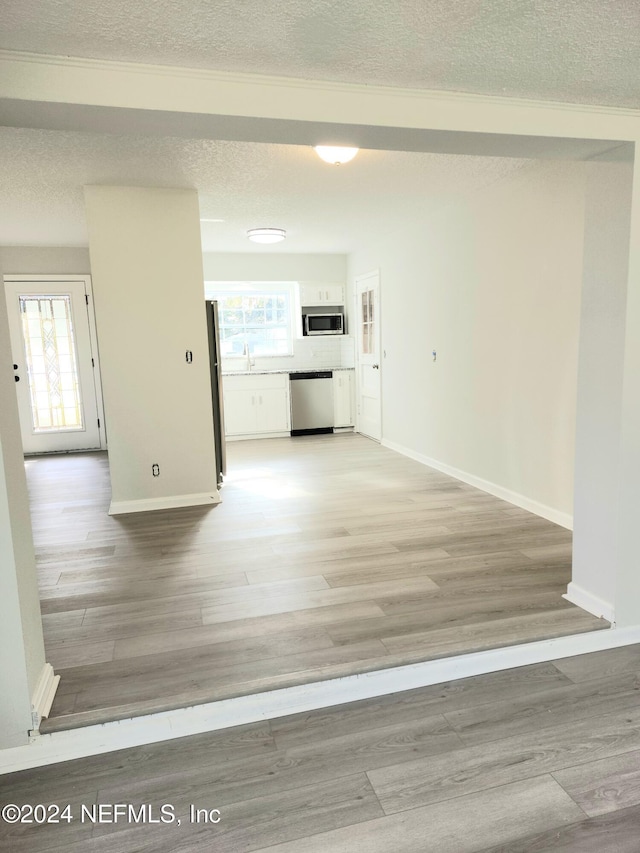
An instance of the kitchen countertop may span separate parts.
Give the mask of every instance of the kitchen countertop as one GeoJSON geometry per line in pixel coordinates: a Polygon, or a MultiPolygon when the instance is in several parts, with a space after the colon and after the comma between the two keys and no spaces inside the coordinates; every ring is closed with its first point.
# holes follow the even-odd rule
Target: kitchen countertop
{"type": "Polygon", "coordinates": [[[270,370],[266,369],[237,370],[229,371],[222,371],[222,376],[228,376],[278,374],[304,373],[311,372],[327,371],[350,370],[356,369],[352,367],[314,367],[312,368],[280,369],[274,369],[270,370]]]}

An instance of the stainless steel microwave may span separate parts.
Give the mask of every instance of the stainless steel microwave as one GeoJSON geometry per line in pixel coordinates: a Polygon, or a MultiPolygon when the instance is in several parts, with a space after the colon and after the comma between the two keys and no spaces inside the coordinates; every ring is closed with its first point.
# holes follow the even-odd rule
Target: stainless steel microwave
{"type": "Polygon", "coordinates": [[[331,313],[329,314],[307,314],[303,315],[303,331],[304,335],[340,335],[344,334],[344,313],[331,313]]]}

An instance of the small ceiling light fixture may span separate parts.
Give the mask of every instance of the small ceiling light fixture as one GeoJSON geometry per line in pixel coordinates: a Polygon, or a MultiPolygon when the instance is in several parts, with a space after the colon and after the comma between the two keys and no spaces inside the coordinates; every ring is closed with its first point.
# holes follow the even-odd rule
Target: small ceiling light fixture
{"type": "Polygon", "coordinates": [[[247,231],[247,237],[253,242],[265,244],[271,244],[279,242],[285,239],[286,235],[286,231],[284,229],[274,228],[255,228],[247,231]]]}
{"type": "Polygon", "coordinates": [[[321,145],[313,147],[320,158],[326,162],[335,165],[340,165],[351,161],[357,154],[360,148],[346,147],[324,146],[321,145]]]}

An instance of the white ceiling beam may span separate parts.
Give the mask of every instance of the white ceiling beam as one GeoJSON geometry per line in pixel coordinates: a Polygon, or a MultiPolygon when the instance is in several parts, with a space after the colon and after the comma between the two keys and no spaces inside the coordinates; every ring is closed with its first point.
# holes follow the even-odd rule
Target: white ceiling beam
{"type": "MultiPolygon", "coordinates": [[[[549,140],[593,140],[600,152],[619,143],[640,140],[640,111],[635,110],[519,100],[506,98],[311,81],[253,75],[0,51],[0,123],[8,125],[21,120],[24,126],[44,127],[76,121],[89,130],[93,121],[102,133],[110,120],[113,132],[122,132],[122,125],[154,127],[167,136],[165,127],[185,125],[185,133],[257,141],[284,141],[304,145],[316,140],[315,131],[334,132],[334,137],[323,142],[350,142],[366,147],[453,152],[449,145],[463,146],[452,153],[470,153],[469,145],[485,145],[479,154],[502,153],[506,136],[514,136],[531,145],[532,154],[509,151],[508,156],[554,156],[543,152],[554,148],[549,140]],[[450,134],[472,134],[466,139],[455,141],[450,134]]],[[[595,149],[583,145],[578,157],[591,156],[595,149]]]]}

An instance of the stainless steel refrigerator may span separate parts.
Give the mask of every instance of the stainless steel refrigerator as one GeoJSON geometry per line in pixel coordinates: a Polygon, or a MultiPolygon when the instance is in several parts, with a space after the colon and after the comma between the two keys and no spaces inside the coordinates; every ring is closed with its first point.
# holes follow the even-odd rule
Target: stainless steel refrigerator
{"type": "Polygon", "coordinates": [[[218,316],[218,301],[206,301],[206,307],[211,377],[212,400],[214,423],[215,452],[216,460],[218,490],[221,486],[226,472],[226,456],[223,395],[221,367],[220,340],[218,316]]]}

